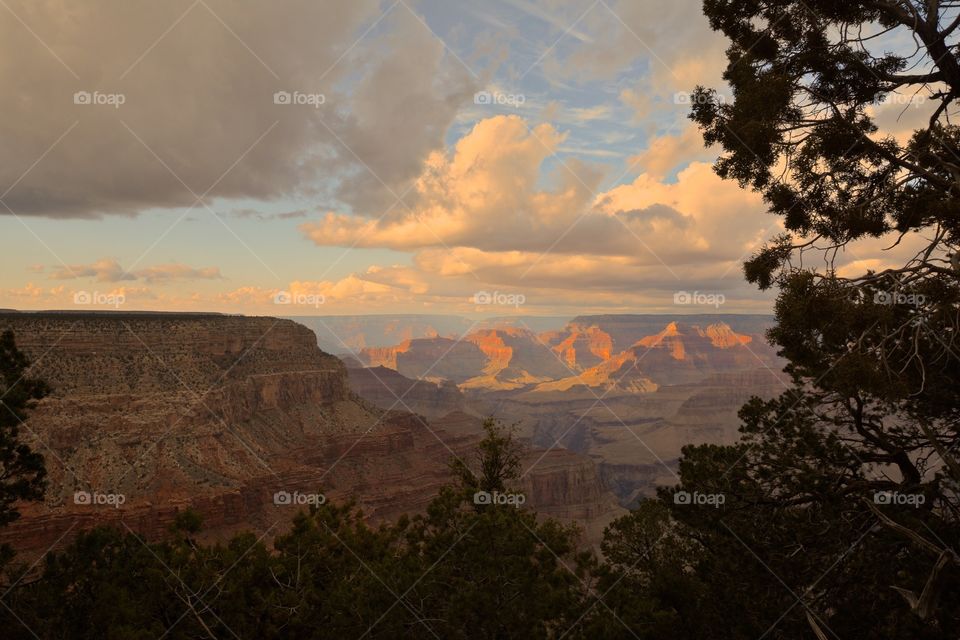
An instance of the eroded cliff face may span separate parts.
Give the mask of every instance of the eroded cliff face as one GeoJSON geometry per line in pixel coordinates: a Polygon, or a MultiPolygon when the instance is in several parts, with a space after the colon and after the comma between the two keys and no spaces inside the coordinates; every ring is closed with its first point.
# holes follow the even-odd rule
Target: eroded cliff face
{"type": "Polygon", "coordinates": [[[571,322],[567,331],[547,332],[541,337],[550,344],[557,343],[551,348],[560,355],[570,369],[587,369],[597,365],[610,358],[612,354],[613,342],[609,334],[595,326],[583,327],[571,322]]]}
{"type": "Polygon", "coordinates": [[[403,353],[409,350],[411,343],[411,339],[406,339],[396,346],[364,348],[361,353],[365,363],[372,367],[381,366],[396,370],[398,367],[398,354],[403,353]]]}
{"type": "MultiPolygon", "coordinates": [[[[309,495],[322,491],[329,499],[355,499],[372,519],[388,519],[423,509],[449,477],[449,459],[469,454],[480,434],[467,431],[448,432],[413,413],[381,410],[353,395],[342,361],[319,350],[314,332],[290,320],[215,315],[90,313],[0,313],[0,329],[13,329],[18,345],[34,363],[30,374],[47,380],[53,392],[38,405],[21,434],[45,456],[50,480],[45,503],[24,505],[22,519],[0,531],[0,539],[26,552],[65,543],[83,528],[108,521],[154,538],[162,536],[179,511],[191,506],[204,516],[206,536],[220,537],[244,528],[273,536],[284,529],[299,505],[275,505],[276,493],[309,495]],[[78,503],[76,495],[122,496],[122,505],[78,503]]],[[[589,492],[570,500],[585,507],[579,513],[606,513],[606,506],[593,507],[589,492]]],[[[580,471],[569,465],[571,487],[580,471]]]]}
{"type": "Polygon", "coordinates": [[[465,408],[465,398],[456,385],[451,382],[437,382],[407,378],[395,370],[382,366],[364,368],[358,361],[356,366],[348,366],[350,388],[362,398],[378,407],[406,409],[429,418],[436,418],[465,408]]]}

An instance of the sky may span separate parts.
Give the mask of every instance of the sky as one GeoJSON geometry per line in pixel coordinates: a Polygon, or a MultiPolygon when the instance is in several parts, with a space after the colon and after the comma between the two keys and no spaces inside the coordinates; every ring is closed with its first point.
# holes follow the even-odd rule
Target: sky
{"type": "MultiPolygon", "coordinates": [[[[0,308],[213,311],[262,315],[341,315],[376,313],[530,314],[768,312],[773,298],[743,281],[741,262],[782,229],[758,195],[717,177],[711,168],[718,150],[706,148],[689,118],[689,93],[696,85],[724,88],[725,41],[710,29],[698,2],[507,0],[346,0],[263,2],[223,0],[87,0],[4,0],[0,5],[0,140],[0,308]]],[[[879,105],[877,117],[906,132],[923,113],[896,105],[879,105]]],[[[883,263],[877,242],[841,258],[843,268],[877,267],[883,263]]]]}

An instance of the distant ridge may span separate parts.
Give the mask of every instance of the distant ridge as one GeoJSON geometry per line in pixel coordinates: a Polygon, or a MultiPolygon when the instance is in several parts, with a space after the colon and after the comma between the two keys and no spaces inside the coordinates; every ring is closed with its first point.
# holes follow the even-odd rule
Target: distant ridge
{"type": "Polygon", "coordinates": [[[729,324],[737,333],[762,334],[773,325],[773,315],[755,314],[692,313],[688,314],[604,314],[575,316],[571,318],[559,316],[493,316],[478,321],[464,316],[445,314],[386,314],[323,316],[285,316],[315,331],[322,350],[338,354],[359,353],[362,349],[393,347],[408,339],[441,337],[455,339],[473,331],[512,328],[529,330],[535,333],[560,332],[579,326],[586,334],[591,326],[602,326],[614,339],[617,351],[625,349],[642,337],[659,332],[666,325],[673,321],[702,325],[729,324]]]}

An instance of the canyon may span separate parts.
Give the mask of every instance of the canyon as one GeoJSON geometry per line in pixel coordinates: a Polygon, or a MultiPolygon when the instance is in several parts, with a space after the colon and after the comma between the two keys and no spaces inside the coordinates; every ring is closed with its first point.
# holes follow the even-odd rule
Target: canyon
{"type": "Polygon", "coordinates": [[[484,319],[471,319],[464,316],[433,314],[371,314],[366,315],[314,316],[290,316],[289,318],[315,331],[321,349],[330,353],[357,351],[366,347],[391,346],[408,339],[440,337],[457,337],[474,330],[500,328],[512,326],[528,326],[537,332],[562,328],[569,318],[557,317],[529,317],[497,316],[484,319]]]}
{"type": "Polygon", "coordinates": [[[433,416],[433,422],[443,426],[446,413],[463,413],[477,417],[491,415],[519,425],[520,433],[537,448],[569,450],[590,458],[623,507],[630,507],[661,485],[676,483],[676,467],[681,448],[688,444],[731,444],[738,438],[739,409],[750,397],[772,398],[786,390],[790,380],[782,371],[784,363],[764,336],[773,318],[759,315],[707,314],[703,315],[617,315],[576,317],[560,328],[538,329],[535,321],[520,317],[498,327],[488,325],[456,335],[410,337],[391,345],[363,339],[365,346],[340,355],[349,366],[351,383],[359,395],[377,406],[393,407],[399,397],[412,410],[433,416]]]}
{"type": "MultiPolygon", "coordinates": [[[[206,314],[95,312],[0,312],[0,330],[12,329],[18,345],[32,363],[29,375],[45,380],[51,389],[20,430],[22,438],[45,457],[49,482],[45,501],[21,505],[22,518],[0,531],[0,539],[27,556],[67,543],[82,529],[109,523],[152,539],[164,536],[177,515],[189,507],[202,515],[204,538],[219,539],[244,529],[269,537],[283,531],[301,505],[288,497],[321,494],[331,501],[355,501],[372,522],[421,511],[450,478],[449,463],[457,457],[470,458],[482,434],[480,413],[469,411],[456,384],[418,379],[392,400],[373,391],[384,382],[403,387],[400,374],[374,369],[349,373],[344,361],[320,349],[316,333],[289,319],[206,314]],[[97,496],[122,496],[122,504],[103,504],[97,496]]],[[[562,447],[539,447],[527,436],[521,487],[532,509],[582,527],[586,544],[596,544],[605,525],[625,512],[593,458],[562,447]]]]}
{"type": "Polygon", "coordinates": [[[525,449],[519,486],[536,512],[581,526],[586,544],[596,545],[605,526],[659,486],[674,483],[681,447],[691,443],[729,444],[737,438],[738,410],[751,396],[774,397],[788,384],[779,358],[764,337],[770,317],[726,315],[649,315],[583,316],[566,321],[518,317],[470,321],[453,316],[289,319],[208,314],[92,312],[0,312],[0,330],[13,329],[18,345],[33,362],[30,375],[46,380],[51,388],[20,432],[46,459],[50,483],[44,503],[23,504],[22,518],[0,532],[0,539],[26,554],[65,544],[79,531],[105,522],[156,538],[165,536],[177,515],[189,507],[204,516],[204,537],[216,540],[245,529],[270,537],[284,530],[301,504],[275,504],[275,495],[323,495],[331,501],[355,501],[373,523],[421,511],[450,478],[449,463],[456,458],[469,459],[482,435],[482,420],[489,415],[515,426],[525,449]],[[123,505],[79,504],[76,495],[123,496],[123,505]],[[336,356],[320,348],[332,343],[333,327],[347,327],[336,356]],[[327,327],[326,339],[312,327],[327,327]]]}

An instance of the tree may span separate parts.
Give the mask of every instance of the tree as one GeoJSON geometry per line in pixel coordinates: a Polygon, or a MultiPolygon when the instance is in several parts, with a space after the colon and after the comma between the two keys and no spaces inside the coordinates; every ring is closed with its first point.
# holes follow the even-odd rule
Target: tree
{"type": "Polygon", "coordinates": [[[423,565],[432,568],[412,589],[410,596],[438,619],[434,627],[440,637],[468,638],[550,638],[574,629],[586,607],[590,583],[587,575],[592,565],[590,553],[578,550],[579,531],[521,507],[522,502],[510,499],[522,495],[512,485],[518,481],[522,451],[512,431],[490,417],[484,421],[485,436],[478,445],[471,465],[459,457],[452,463],[456,484],[443,490],[424,515],[413,518],[408,543],[423,550],[423,565]],[[476,492],[508,494],[505,502],[478,503],[476,492]]]}
{"type": "Polygon", "coordinates": [[[721,637],[720,629],[747,626],[742,617],[739,621],[729,620],[730,598],[744,595],[731,590],[712,590],[699,574],[715,575],[716,567],[707,568],[703,563],[708,557],[701,542],[696,540],[694,531],[687,529],[672,517],[666,505],[657,500],[644,500],[630,514],[618,519],[605,530],[602,546],[605,561],[597,570],[597,592],[603,594],[603,600],[593,605],[584,624],[585,637],[621,637],[625,625],[645,640],[721,637]]]}
{"type": "Polygon", "coordinates": [[[4,600],[0,621],[6,637],[119,638],[182,638],[249,637],[276,639],[365,637],[374,638],[551,638],[569,630],[567,637],[577,637],[576,623],[586,610],[586,570],[593,567],[586,556],[576,551],[576,531],[511,504],[491,504],[476,510],[473,493],[481,477],[485,487],[500,491],[516,480],[519,449],[511,434],[489,420],[486,437],[479,443],[475,461],[479,477],[464,464],[454,484],[443,488],[424,513],[373,527],[353,504],[324,503],[296,516],[289,529],[269,545],[253,533],[243,533],[222,544],[205,545],[196,538],[201,522],[191,511],[178,515],[166,542],[149,542],[134,534],[103,528],[82,534],[64,550],[47,555],[42,578],[18,586],[4,600]]]}
{"type": "Polygon", "coordinates": [[[472,494],[478,491],[490,493],[497,492],[505,492],[507,483],[518,479],[521,460],[521,450],[514,437],[515,425],[507,428],[491,416],[482,422],[485,436],[477,446],[475,470],[470,468],[465,460],[457,456],[450,465],[459,486],[467,493],[472,494]]]}
{"type": "MultiPolygon", "coordinates": [[[[710,541],[709,554],[757,554],[802,600],[788,615],[784,627],[827,635],[836,626],[862,637],[944,637],[960,620],[956,591],[960,537],[960,354],[960,128],[951,123],[960,99],[960,4],[938,0],[704,0],[709,23],[730,40],[725,78],[733,92],[732,103],[703,87],[696,88],[691,117],[701,127],[706,142],[721,147],[716,173],[758,191],[787,230],[745,263],[745,276],[762,289],[777,286],[776,325],[769,334],[787,360],[795,387],[776,400],[751,402],[741,411],[743,439],[735,448],[686,448],[681,468],[682,490],[723,492],[729,500],[715,513],[671,507],[675,517],[710,541]],[[866,241],[888,241],[887,268],[839,271],[837,259],[866,241]],[[876,109],[898,104],[926,111],[914,130],[880,129],[876,109]],[[820,575],[838,561],[842,567],[820,575]]],[[[772,575],[759,584],[780,590],[772,575]]]]}
{"type": "Polygon", "coordinates": [[[24,423],[35,403],[49,393],[45,382],[28,377],[29,362],[24,354],[17,349],[13,333],[8,330],[0,334],[0,527],[18,519],[20,514],[15,505],[18,501],[43,499],[46,474],[43,457],[21,441],[19,429],[24,423]]]}

